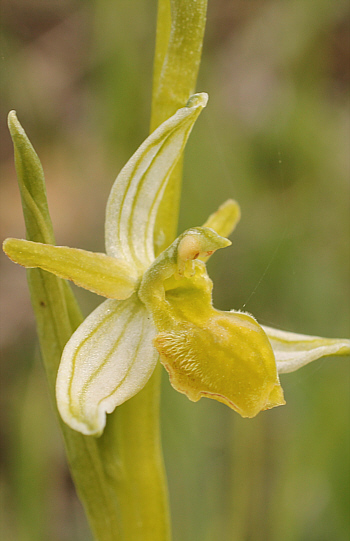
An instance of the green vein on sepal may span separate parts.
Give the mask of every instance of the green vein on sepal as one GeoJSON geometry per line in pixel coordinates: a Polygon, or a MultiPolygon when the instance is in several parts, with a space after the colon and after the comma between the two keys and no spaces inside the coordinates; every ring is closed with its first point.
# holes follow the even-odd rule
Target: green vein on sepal
{"type": "Polygon", "coordinates": [[[193,95],[186,106],[180,109],[145,140],[121,171],[114,184],[107,204],[106,221],[106,250],[108,255],[124,259],[143,270],[149,266],[154,258],[153,238],[156,216],[163,194],[172,171],[180,158],[189,135],[194,124],[201,111],[206,105],[208,97],[205,93],[193,95]]]}
{"type": "Polygon", "coordinates": [[[157,360],[157,354],[152,343],[155,332],[145,308],[136,295],[125,301],[107,300],[91,313],[73,335],[64,349],[57,379],[56,392],[58,406],[61,416],[68,425],[86,435],[100,435],[105,425],[107,413],[111,413],[115,408],[133,396],[143,388],[154,370],[157,360]]]}
{"type": "Polygon", "coordinates": [[[262,326],[268,337],[273,349],[275,355],[278,373],[287,373],[295,371],[313,361],[326,356],[341,355],[350,355],[350,340],[346,339],[342,339],[324,338],[316,336],[312,336],[283,331],[266,326],[262,326]]]}

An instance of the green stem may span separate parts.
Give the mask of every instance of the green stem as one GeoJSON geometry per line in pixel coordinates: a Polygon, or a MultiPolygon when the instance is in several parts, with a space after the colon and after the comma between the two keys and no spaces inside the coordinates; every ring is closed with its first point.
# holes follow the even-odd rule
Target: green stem
{"type": "Polygon", "coordinates": [[[159,423],[160,365],[158,365],[152,377],[144,389],[134,397],[116,409],[110,418],[102,438],[105,463],[119,465],[118,470],[110,472],[117,482],[123,528],[123,540],[128,541],[166,541],[170,539],[170,524],[168,507],[167,488],[161,448],[159,423]]]}
{"type": "MultiPolygon", "coordinates": [[[[125,539],[129,541],[167,541],[170,537],[169,515],[167,497],[167,487],[161,448],[159,420],[160,366],[158,366],[150,381],[140,393],[117,409],[115,413],[111,415],[103,438],[108,442],[105,447],[107,456],[114,447],[119,449],[119,459],[122,465],[123,474],[119,487],[125,539]]],[[[157,36],[154,67],[154,78],[152,108],[151,131],[183,106],[194,91],[200,60],[205,23],[206,0],[158,0],[157,36]]],[[[176,170],[165,193],[157,221],[157,234],[163,240],[159,243],[158,250],[170,244],[176,234],[182,170],[181,164],[176,170]]]]}
{"type": "Polygon", "coordinates": [[[153,81],[151,131],[176,112],[178,108],[183,107],[194,92],[200,63],[206,19],[207,0],[159,0],[158,7],[157,29],[153,81]]]}
{"type": "MultiPolygon", "coordinates": [[[[206,19],[207,0],[159,0],[158,11],[152,102],[151,131],[176,112],[177,109],[184,106],[189,98],[194,92],[200,63],[206,19]]],[[[156,256],[173,241],[177,232],[182,172],[182,160],[180,160],[170,179],[159,209],[155,231],[156,256]]]]}

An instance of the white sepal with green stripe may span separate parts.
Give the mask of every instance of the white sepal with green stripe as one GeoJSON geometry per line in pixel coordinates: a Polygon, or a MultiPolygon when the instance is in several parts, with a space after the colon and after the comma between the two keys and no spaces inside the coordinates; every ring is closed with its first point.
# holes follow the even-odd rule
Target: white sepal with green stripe
{"type": "Polygon", "coordinates": [[[181,156],[189,135],[198,116],[207,103],[208,97],[204,92],[192,96],[185,107],[181,108],[170,118],[162,124],[145,140],[124,167],[118,176],[112,188],[107,205],[106,216],[106,251],[109,256],[120,258],[136,266],[142,273],[154,261],[154,227],[158,209],[170,176],[174,168],[181,156]]]}
{"type": "Polygon", "coordinates": [[[58,409],[64,421],[72,428],[86,435],[101,435],[106,422],[106,413],[110,413],[118,406],[136,394],[144,387],[154,370],[158,356],[152,342],[156,332],[145,307],[135,294],[126,301],[107,300],[91,313],[71,337],[66,346],[63,353],[57,379],[56,390],[58,409]]]}
{"type": "Polygon", "coordinates": [[[340,339],[324,338],[283,331],[266,326],[262,326],[269,339],[272,346],[276,361],[278,374],[293,372],[315,360],[326,356],[341,355],[350,355],[350,340],[346,339],[340,339]]]}

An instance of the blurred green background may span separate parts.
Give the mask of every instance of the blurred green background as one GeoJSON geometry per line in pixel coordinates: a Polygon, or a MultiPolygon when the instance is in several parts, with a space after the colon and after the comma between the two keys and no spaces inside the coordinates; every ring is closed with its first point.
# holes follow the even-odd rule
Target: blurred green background
{"type": "MultiPolygon", "coordinates": [[[[215,307],[222,309],[244,309],[254,314],[260,322],[286,330],[333,337],[349,336],[349,229],[349,63],[349,2],[341,0],[210,0],[203,59],[197,90],[210,93],[210,102],[194,129],[186,153],[180,229],[201,224],[226,198],[235,197],[241,204],[243,218],[232,238],[232,248],[220,251],[210,262],[209,271],[213,279],[215,307]]],[[[148,133],[156,9],[156,0],[2,0],[3,29],[1,131],[1,236],[25,236],[13,162],[12,148],[5,121],[8,110],[15,109],[43,163],[57,243],[103,252],[104,206],[116,174],[148,133]]],[[[195,404],[173,390],[164,372],[162,408],[163,444],[168,474],[175,541],[348,541],[350,537],[349,515],[350,457],[350,370],[348,358],[323,359],[281,379],[288,405],[261,414],[254,420],[244,420],[220,403],[204,399],[195,404]]],[[[91,539],[80,504],[75,495],[46,389],[24,271],[1,256],[1,470],[2,540],[7,541],[85,541],[91,539]]],[[[88,314],[102,299],[75,288],[84,313],[88,314]]]]}

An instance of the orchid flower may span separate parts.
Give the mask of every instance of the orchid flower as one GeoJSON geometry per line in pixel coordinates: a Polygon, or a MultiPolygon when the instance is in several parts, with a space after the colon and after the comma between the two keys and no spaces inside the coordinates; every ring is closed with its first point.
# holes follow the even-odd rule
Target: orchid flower
{"type": "MultiPolygon", "coordinates": [[[[58,372],[56,390],[58,409],[64,421],[72,428],[86,435],[100,435],[104,429],[107,414],[140,391],[148,381],[159,359],[169,373],[172,386],[193,401],[199,400],[202,396],[212,398],[224,403],[244,417],[254,417],[259,412],[285,403],[278,374],[291,372],[322,356],[350,354],[350,340],[328,339],[285,332],[260,325],[250,314],[238,311],[222,312],[212,307],[212,283],[207,273],[205,262],[216,250],[232,244],[227,238],[240,218],[239,205],[231,199],[210,216],[204,226],[188,229],[157,257],[154,251],[154,232],[156,217],[169,177],[181,156],[194,123],[207,102],[207,94],[192,95],[188,103],[152,133],[138,149],[119,174],[112,188],[106,210],[106,254],[15,239],[6,239],[3,250],[15,262],[29,268],[38,267],[107,298],[102,304],[89,315],[72,336],[65,347],[58,372]]],[[[15,116],[12,112],[10,118],[13,129],[22,130],[15,116]]]]}

